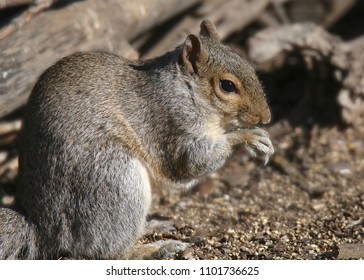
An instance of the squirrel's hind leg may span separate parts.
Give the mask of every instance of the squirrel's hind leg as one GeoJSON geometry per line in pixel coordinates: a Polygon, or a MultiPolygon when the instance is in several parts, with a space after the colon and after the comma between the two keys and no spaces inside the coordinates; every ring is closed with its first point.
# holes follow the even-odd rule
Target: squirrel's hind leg
{"type": "MultiPolygon", "coordinates": [[[[110,251],[102,256],[103,259],[127,259],[129,255],[129,252],[137,240],[142,237],[145,230],[146,217],[150,207],[151,201],[151,189],[148,172],[141,162],[136,159],[130,159],[121,166],[111,164],[112,168],[123,168],[122,173],[119,169],[119,177],[112,178],[115,180],[112,185],[118,185],[118,189],[113,192],[114,196],[107,199],[106,203],[109,205],[112,200],[114,204],[114,206],[108,209],[114,209],[107,214],[113,216],[115,232],[111,236],[114,240],[114,246],[110,247],[110,251]]],[[[111,173],[115,174],[116,172],[111,173]]]]}
{"type": "Polygon", "coordinates": [[[141,260],[154,260],[171,259],[175,258],[178,253],[182,252],[190,246],[190,244],[183,242],[179,240],[160,240],[155,242],[146,244],[137,244],[133,246],[128,255],[128,259],[141,260]]]}
{"type": "MultiPolygon", "coordinates": [[[[190,244],[183,242],[179,240],[161,240],[146,244],[135,244],[130,250],[128,255],[128,259],[142,259],[147,260],[154,259],[158,260],[163,259],[172,259],[176,257],[178,253],[183,252],[190,244]]],[[[151,235],[155,232],[169,233],[169,232],[177,230],[173,227],[173,222],[170,220],[164,220],[152,219],[147,222],[146,228],[144,234],[147,235],[151,235]]]]}

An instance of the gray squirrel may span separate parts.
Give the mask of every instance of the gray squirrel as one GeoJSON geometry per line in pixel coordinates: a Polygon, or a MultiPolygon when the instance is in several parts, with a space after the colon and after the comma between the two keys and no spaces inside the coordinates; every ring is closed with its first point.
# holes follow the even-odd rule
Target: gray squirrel
{"type": "Polygon", "coordinates": [[[185,185],[221,168],[236,148],[243,148],[251,155],[266,163],[274,151],[267,132],[255,125],[270,123],[271,115],[262,88],[252,67],[241,57],[220,42],[214,25],[209,20],[203,20],[199,36],[190,34],[183,44],[159,57],[148,60],[132,61],[115,55],[99,52],[76,53],[60,60],[41,75],[29,98],[19,139],[19,173],[16,194],[17,209],[0,208],[0,259],[52,259],[62,257],[94,259],[129,258],[134,244],[142,236],[151,200],[151,182],[155,179],[185,185]]]}

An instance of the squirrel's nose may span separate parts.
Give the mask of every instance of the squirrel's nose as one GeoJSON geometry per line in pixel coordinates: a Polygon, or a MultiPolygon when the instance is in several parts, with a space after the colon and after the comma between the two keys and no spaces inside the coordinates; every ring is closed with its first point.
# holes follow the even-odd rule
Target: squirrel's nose
{"type": "Polygon", "coordinates": [[[271,113],[268,107],[268,105],[265,111],[264,109],[261,113],[261,123],[264,124],[268,124],[271,120],[271,113]]]}
{"type": "Polygon", "coordinates": [[[271,120],[271,114],[269,109],[265,110],[262,110],[262,111],[255,114],[251,115],[250,121],[251,125],[268,124],[271,120]]]}
{"type": "Polygon", "coordinates": [[[264,99],[264,101],[259,104],[261,104],[260,109],[257,114],[258,115],[260,120],[259,122],[263,124],[268,124],[271,120],[271,114],[270,110],[266,101],[264,99]]]}

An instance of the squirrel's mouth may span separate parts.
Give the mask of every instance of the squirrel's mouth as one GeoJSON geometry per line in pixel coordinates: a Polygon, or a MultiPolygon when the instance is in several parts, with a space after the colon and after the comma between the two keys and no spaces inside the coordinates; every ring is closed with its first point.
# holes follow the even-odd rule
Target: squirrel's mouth
{"type": "Polygon", "coordinates": [[[235,119],[233,120],[232,120],[227,124],[225,129],[226,129],[227,132],[230,132],[238,130],[250,130],[256,128],[256,126],[248,124],[242,121],[237,120],[239,119],[235,119]]]}

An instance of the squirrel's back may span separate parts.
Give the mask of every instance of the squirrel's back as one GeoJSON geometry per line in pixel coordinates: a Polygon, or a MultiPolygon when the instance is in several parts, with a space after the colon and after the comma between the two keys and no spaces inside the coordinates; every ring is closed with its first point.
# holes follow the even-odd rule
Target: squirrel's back
{"type": "Polygon", "coordinates": [[[29,99],[19,140],[20,151],[18,184],[16,194],[17,205],[27,216],[27,221],[39,231],[39,240],[38,245],[42,258],[54,258],[67,255],[90,258],[106,258],[125,257],[125,252],[141,233],[150,200],[150,192],[145,168],[134,152],[139,151],[141,160],[143,150],[136,135],[123,114],[123,106],[129,106],[124,100],[135,98],[135,91],[129,86],[132,75],[128,60],[106,53],[93,52],[75,54],[61,60],[44,72],[35,86],[29,99]]]}
{"type": "Polygon", "coordinates": [[[27,214],[27,221],[39,231],[38,245],[41,258],[52,258],[60,256],[82,256],[88,258],[113,258],[117,256],[112,252],[118,252],[117,257],[125,257],[125,253],[142,231],[150,201],[149,175],[156,174],[168,177],[174,170],[160,172],[163,168],[163,147],[171,142],[185,132],[183,128],[187,121],[198,125],[198,118],[194,115],[186,114],[183,109],[195,111],[190,105],[194,105],[186,86],[176,77],[175,62],[173,54],[167,54],[154,61],[146,62],[130,61],[111,54],[96,52],[74,54],[61,60],[44,72],[35,86],[29,99],[19,140],[19,174],[16,195],[17,205],[21,211],[27,214]],[[182,116],[190,116],[188,120],[182,116]],[[161,138],[160,142],[154,139],[161,138]]]}

